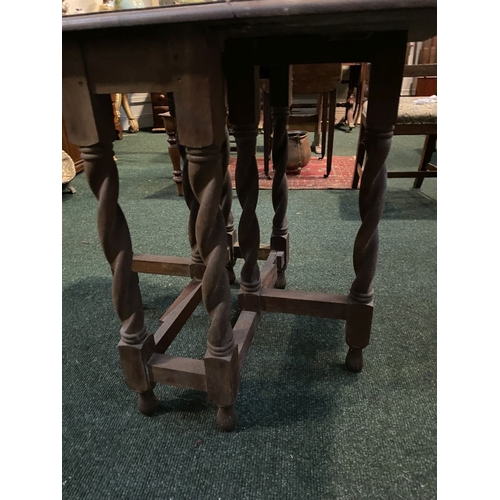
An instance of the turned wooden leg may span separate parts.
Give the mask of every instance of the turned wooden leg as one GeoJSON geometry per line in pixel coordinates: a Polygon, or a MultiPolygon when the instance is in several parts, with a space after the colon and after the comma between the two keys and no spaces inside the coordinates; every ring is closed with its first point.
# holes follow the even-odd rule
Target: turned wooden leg
{"type": "MultiPolygon", "coordinates": [[[[437,134],[426,135],[424,147],[422,153],[419,166],[418,171],[427,171],[428,167],[435,149],[437,141],[437,134]]],[[[421,188],[424,178],[420,177],[421,178],[415,178],[413,186],[415,188],[421,188]]]]}
{"type": "Polygon", "coordinates": [[[145,327],[142,302],[137,273],[132,271],[132,261],[133,255],[130,235],[126,220],[118,202],[118,172],[114,161],[112,144],[116,137],[114,126],[112,101],[109,94],[93,95],[88,82],[80,44],[70,41],[64,45],[62,53],[63,64],[62,85],[62,109],[69,140],[80,147],[86,175],[91,189],[98,200],[98,233],[105,256],[111,267],[112,273],[112,296],[114,307],[121,323],[119,349],[120,358],[126,383],[133,390],[139,394],[139,410],[150,416],[155,410],[158,404],[153,393],[154,386],[146,364],[154,348],[154,337],[149,335],[145,327]]]}
{"type": "Polygon", "coordinates": [[[355,127],[354,118],[354,107],[355,103],[354,90],[350,88],[346,102],[346,121],[350,131],[355,127]]]}
{"type": "Polygon", "coordinates": [[[271,151],[272,120],[271,112],[270,97],[268,92],[263,91],[263,118],[264,140],[264,173],[267,179],[270,179],[269,170],[271,151]]]}
{"type": "Polygon", "coordinates": [[[329,95],[328,91],[322,94],[321,119],[321,154],[320,159],[322,160],[324,158],[326,151],[328,123],[328,117],[329,95]]]}
{"type": "Polygon", "coordinates": [[[129,121],[129,132],[131,133],[135,133],[139,132],[139,125],[137,120],[132,112],[128,98],[128,96],[126,93],[122,94],[122,105],[127,117],[129,121]]]}
{"type": "Polygon", "coordinates": [[[225,268],[227,260],[227,245],[226,226],[220,206],[223,184],[220,147],[213,146],[205,148],[186,148],[188,163],[189,179],[192,191],[199,204],[199,209],[195,225],[195,231],[198,251],[206,267],[202,281],[202,299],[211,319],[211,325],[208,334],[207,351],[204,358],[207,381],[207,391],[210,399],[219,406],[217,421],[222,430],[232,430],[236,424],[236,415],[232,407],[238,391],[239,375],[238,355],[234,345],[230,320],[231,306],[230,283],[225,268]]]}
{"type": "Polygon", "coordinates": [[[352,189],[358,189],[359,181],[363,167],[366,149],[365,127],[362,120],[359,133],[357,149],[354,169],[353,178],[351,186],[352,189]]]}
{"type": "Polygon", "coordinates": [[[173,168],[173,179],[176,185],[179,196],[183,196],[182,183],[181,157],[178,145],[175,118],[169,113],[161,113],[160,115],[162,118],[168,139],[168,151],[173,168]]]}
{"type": "Polygon", "coordinates": [[[188,161],[185,147],[179,145],[180,154],[183,161],[182,175],[184,199],[190,211],[188,222],[188,236],[191,249],[191,259],[196,270],[195,275],[192,277],[201,281],[205,268],[203,261],[199,253],[197,245],[195,229],[196,221],[199,210],[199,203],[192,190],[189,180],[189,163],[188,161]]]}
{"type": "Polygon", "coordinates": [[[116,133],[116,139],[121,140],[123,139],[123,131],[120,120],[120,115],[121,117],[120,111],[122,103],[122,94],[110,94],[110,97],[113,104],[114,125],[116,133]]]}
{"type": "MultiPolygon", "coordinates": [[[[233,131],[237,145],[236,184],[237,195],[242,208],[242,212],[238,229],[239,243],[244,262],[241,272],[240,291],[245,292],[255,292],[259,290],[261,285],[259,268],[257,262],[260,239],[260,232],[256,209],[259,191],[258,180],[258,172],[256,158],[256,145],[258,130],[259,111],[258,102],[258,74],[250,59],[243,56],[226,70],[230,120],[233,125],[233,131]]],[[[244,53],[244,48],[240,44],[238,54],[244,53]]]]}
{"type": "Polygon", "coordinates": [[[332,166],[334,137],[335,123],[336,97],[336,89],[329,93],[329,100],[330,104],[329,109],[329,118],[327,152],[327,159],[326,174],[323,176],[326,178],[330,175],[332,166]]]}
{"type": "Polygon", "coordinates": [[[90,187],[99,202],[98,211],[98,230],[100,239],[106,258],[110,264],[113,276],[112,296],[115,309],[121,321],[121,339],[118,345],[125,380],[128,386],[139,394],[139,410],[146,415],[151,415],[159,405],[153,391],[154,385],[150,382],[146,364],[154,349],[154,336],[148,336],[144,322],[143,309],[137,273],[132,272],[132,246],[128,227],[123,213],[118,203],[118,174],[113,157],[112,144],[95,144],[81,147],[81,155],[84,162],[85,173],[90,187]]]}
{"type": "Polygon", "coordinates": [[[358,86],[356,96],[356,105],[355,109],[354,118],[355,125],[360,124],[362,112],[366,89],[367,69],[367,63],[362,63],[360,68],[358,86]]]}
{"type": "Polygon", "coordinates": [[[361,181],[359,196],[359,207],[361,219],[361,226],[355,239],[353,260],[356,277],[353,282],[350,291],[351,304],[346,322],[346,339],[349,349],[346,359],[346,367],[353,371],[361,371],[363,364],[362,349],[369,344],[373,310],[373,279],[375,274],[378,256],[379,244],[378,225],[384,208],[387,179],[387,174],[385,162],[390,149],[394,126],[396,119],[406,51],[406,35],[400,34],[398,38],[389,46],[380,50],[373,56],[372,65],[370,97],[367,113],[366,132],[366,162],[361,181]]]}
{"type": "Polygon", "coordinates": [[[226,126],[226,139],[221,149],[222,160],[223,186],[221,203],[221,207],[226,226],[228,254],[228,260],[226,264],[226,268],[230,284],[233,284],[236,280],[234,269],[234,265],[236,261],[234,250],[234,246],[237,238],[234,226],[234,217],[231,210],[232,206],[232,184],[229,170],[228,169],[230,158],[230,141],[229,132],[226,126]]]}
{"type": "Polygon", "coordinates": [[[318,153],[319,151],[321,142],[320,137],[321,121],[322,99],[322,95],[321,93],[317,95],[316,110],[317,114],[317,118],[318,116],[315,126],[313,142],[311,148],[313,152],[318,153]]]}
{"type": "Polygon", "coordinates": [[[286,288],[285,272],[289,255],[289,241],[288,224],[286,215],[288,200],[288,188],[286,174],[286,169],[288,158],[288,136],[287,127],[290,110],[290,101],[291,97],[290,84],[289,66],[272,67],[270,74],[270,96],[274,122],[273,145],[272,156],[275,173],[272,188],[272,199],[275,215],[273,219],[271,239],[271,249],[284,252],[284,258],[278,269],[278,278],[275,284],[276,288],[286,288]]]}
{"type": "Polygon", "coordinates": [[[190,69],[174,92],[175,96],[176,116],[179,141],[185,148],[187,161],[187,179],[191,192],[187,192],[187,182],[183,183],[185,197],[193,196],[191,212],[190,225],[194,224],[194,232],[192,240],[205,267],[202,279],[202,300],[211,319],[204,362],[208,397],[218,408],[217,423],[222,430],[229,431],[236,427],[237,417],[233,407],[238,393],[239,381],[238,351],[234,344],[231,323],[231,290],[226,268],[228,252],[227,222],[221,209],[225,173],[223,171],[221,148],[226,140],[226,118],[224,92],[224,82],[221,64],[222,58],[222,48],[210,36],[189,34],[182,40],[185,51],[184,65],[190,69]]]}

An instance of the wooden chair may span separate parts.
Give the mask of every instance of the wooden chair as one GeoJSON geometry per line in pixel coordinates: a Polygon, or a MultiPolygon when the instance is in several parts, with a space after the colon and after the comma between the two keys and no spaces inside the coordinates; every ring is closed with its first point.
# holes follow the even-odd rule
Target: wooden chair
{"type": "MultiPolygon", "coordinates": [[[[419,97],[415,95],[411,96],[400,97],[397,120],[394,129],[394,135],[425,135],[424,147],[422,152],[419,166],[417,171],[402,171],[388,172],[388,178],[415,178],[413,188],[420,188],[425,177],[437,177],[437,167],[430,163],[433,154],[436,148],[437,138],[437,103],[414,104],[419,97]]],[[[355,167],[352,184],[352,189],[357,189],[362,174],[366,150],[366,117],[367,103],[364,103],[362,112],[360,132],[356,156],[355,167]]],[[[437,77],[437,64],[417,64],[405,66],[403,77],[437,77]]]]}
{"type": "Polygon", "coordinates": [[[343,63],[343,75],[341,85],[347,86],[347,94],[345,97],[345,102],[340,102],[340,99],[336,104],[337,107],[345,108],[345,115],[336,126],[337,128],[348,127],[349,132],[353,130],[357,124],[360,124],[361,111],[366,90],[366,85],[368,77],[368,63],[343,63]]]}
{"type": "MultiPolygon", "coordinates": [[[[325,155],[325,150],[327,157],[327,173],[331,170],[333,154],[333,143],[336,101],[336,92],[342,76],[342,63],[332,63],[330,64],[301,64],[292,66],[292,105],[288,123],[290,130],[297,128],[310,132],[314,132],[314,139],[312,147],[319,146],[321,141],[321,160],[325,155]],[[300,102],[300,97],[305,95],[316,95],[315,112],[310,114],[294,113],[297,108],[307,109],[308,105],[300,102]]],[[[272,112],[269,100],[269,88],[267,80],[263,80],[261,87],[263,91],[263,110],[264,148],[264,166],[265,176],[269,175],[269,163],[272,146],[271,130],[272,112]]]]}
{"type": "Polygon", "coordinates": [[[177,132],[175,110],[175,104],[174,97],[172,92],[166,92],[167,111],[158,114],[162,121],[167,136],[169,156],[173,167],[173,179],[176,185],[177,191],[179,196],[183,196],[182,176],[181,157],[177,136],[177,132]]]}

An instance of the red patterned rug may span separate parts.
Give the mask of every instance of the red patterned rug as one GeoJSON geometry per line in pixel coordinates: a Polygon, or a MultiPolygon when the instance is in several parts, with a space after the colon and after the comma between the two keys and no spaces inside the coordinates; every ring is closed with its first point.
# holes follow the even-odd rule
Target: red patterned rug
{"type": "MultiPolygon", "coordinates": [[[[322,161],[317,157],[313,156],[307,166],[303,169],[299,175],[287,175],[288,187],[291,190],[337,189],[351,189],[355,157],[353,156],[341,156],[333,157],[332,164],[332,169],[329,177],[325,179],[323,176],[326,172],[326,157],[322,161]]],[[[264,174],[263,157],[257,158],[259,176],[259,188],[264,190],[272,188],[272,181],[273,177],[272,162],[270,166],[270,180],[265,178],[264,174]]],[[[236,162],[236,158],[232,156],[229,166],[233,187],[235,189],[235,182],[234,175],[236,162]]]]}

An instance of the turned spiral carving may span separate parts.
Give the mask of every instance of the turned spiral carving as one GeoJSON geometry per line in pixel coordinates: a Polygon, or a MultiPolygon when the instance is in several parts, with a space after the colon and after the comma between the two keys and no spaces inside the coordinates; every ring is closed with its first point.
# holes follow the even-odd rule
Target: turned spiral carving
{"type": "Polygon", "coordinates": [[[272,188],[272,201],[275,214],[273,220],[272,235],[277,236],[286,235],[288,231],[288,224],[286,215],[288,200],[288,190],[286,174],[286,167],[288,160],[288,139],[287,124],[289,113],[289,107],[273,107],[274,127],[272,157],[274,172],[275,170],[272,188]]]}
{"type": "Polygon", "coordinates": [[[390,149],[393,131],[374,131],[367,128],[365,132],[365,141],[367,158],[361,181],[359,196],[359,208],[362,223],[355,240],[353,258],[356,277],[351,287],[350,295],[358,301],[366,303],[371,301],[373,294],[372,282],[375,274],[379,245],[378,225],[384,209],[387,180],[387,174],[385,162],[390,149]]]}
{"type": "Polygon", "coordinates": [[[222,212],[226,223],[226,229],[228,233],[234,229],[234,218],[231,211],[232,205],[232,186],[230,174],[228,169],[230,157],[230,142],[229,133],[226,127],[226,139],[221,149],[222,161],[223,183],[221,205],[222,212]]]}
{"type": "Polygon", "coordinates": [[[288,200],[288,190],[286,174],[286,168],[288,160],[288,139],[287,124],[289,112],[289,107],[273,106],[274,127],[273,148],[272,153],[273,165],[275,172],[272,189],[272,199],[275,215],[273,219],[271,239],[271,249],[284,252],[284,258],[279,260],[278,269],[278,273],[275,287],[282,289],[286,287],[286,282],[285,271],[287,267],[288,257],[288,224],[286,215],[288,200]]]}
{"type": "MultiPolygon", "coordinates": [[[[221,349],[225,352],[231,350],[233,346],[232,331],[230,323],[231,301],[229,280],[225,269],[227,258],[227,246],[226,225],[220,205],[222,197],[223,175],[221,164],[221,151],[219,147],[213,146],[205,148],[186,148],[187,154],[189,183],[193,194],[199,206],[195,224],[195,235],[198,252],[206,267],[202,281],[202,297],[205,307],[211,318],[211,324],[208,334],[208,343],[209,349],[221,349]]],[[[216,355],[221,355],[217,350],[216,355]]]]}
{"type": "Polygon", "coordinates": [[[199,254],[197,247],[195,229],[196,220],[199,209],[199,204],[191,188],[189,180],[189,165],[185,148],[183,146],[179,146],[181,157],[183,161],[182,176],[182,183],[184,199],[190,211],[188,223],[188,236],[191,249],[191,258],[194,263],[200,264],[203,262],[199,254]]]}
{"type": "Polygon", "coordinates": [[[257,263],[260,235],[260,231],[256,211],[259,190],[257,162],[255,157],[256,141],[258,131],[255,125],[248,126],[234,126],[233,130],[238,150],[236,169],[236,188],[242,211],[238,229],[240,247],[244,260],[241,272],[241,289],[252,293],[260,288],[260,272],[257,263]]]}
{"type": "Polygon", "coordinates": [[[123,341],[128,344],[139,344],[146,338],[147,332],[144,323],[142,300],[139,287],[137,273],[132,272],[132,263],[133,253],[129,229],[124,215],[118,203],[119,186],[118,173],[113,157],[114,153],[111,144],[97,144],[89,147],[81,147],[81,156],[84,161],[85,172],[90,188],[98,200],[98,233],[105,256],[111,267],[113,276],[112,295],[114,306],[121,323],[120,335],[123,341]]]}
{"type": "Polygon", "coordinates": [[[221,208],[226,226],[227,240],[229,255],[226,267],[231,283],[234,283],[235,277],[233,268],[235,263],[235,259],[233,250],[234,218],[231,210],[232,208],[232,183],[230,173],[228,169],[230,158],[230,143],[229,132],[226,126],[226,139],[221,149],[222,161],[223,183],[222,191],[221,208]]]}

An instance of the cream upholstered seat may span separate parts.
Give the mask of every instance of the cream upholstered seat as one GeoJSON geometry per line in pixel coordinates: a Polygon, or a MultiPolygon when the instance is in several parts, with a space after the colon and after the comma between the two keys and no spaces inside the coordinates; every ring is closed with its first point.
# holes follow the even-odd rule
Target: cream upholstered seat
{"type": "MultiPolygon", "coordinates": [[[[422,135],[426,137],[418,171],[394,171],[388,172],[388,177],[415,178],[413,187],[420,188],[425,177],[437,177],[437,171],[436,166],[429,163],[436,148],[437,138],[437,104],[436,99],[431,99],[414,96],[402,96],[399,101],[398,114],[394,128],[394,135],[422,135]]],[[[362,175],[366,150],[365,137],[366,118],[368,103],[365,102],[362,110],[361,125],[352,184],[353,189],[357,189],[362,175]]],[[[402,76],[430,76],[437,75],[437,64],[427,64],[423,65],[407,65],[402,76]]]]}
{"type": "MultiPolygon", "coordinates": [[[[396,125],[430,125],[437,124],[437,102],[430,102],[419,104],[414,103],[420,98],[414,96],[410,96],[408,97],[400,97],[397,120],[396,125]]],[[[366,118],[367,101],[363,105],[363,114],[366,118]]]]}
{"type": "Polygon", "coordinates": [[[414,96],[409,97],[401,97],[399,102],[397,122],[396,125],[414,125],[419,124],[424,125],[437,124],[437,102],[430,102],[419,104],[416,103],[419,99],[414,96]]]}

